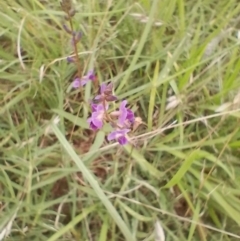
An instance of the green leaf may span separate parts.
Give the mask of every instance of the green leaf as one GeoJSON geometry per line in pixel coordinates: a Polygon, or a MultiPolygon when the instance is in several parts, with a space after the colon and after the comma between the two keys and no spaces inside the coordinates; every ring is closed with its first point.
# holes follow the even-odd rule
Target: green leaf
{"type": "Polygon", "coordinates": [[[147,172],[152,176],[159,180],[164,176],[164,173],[160,171],[157,169],[144,158],[136,149],[129,145],[125,145],[124,148],[128,153],[140,166],[142,170],[147,172]]]}
{"type": "Polygon", "coordinates": [[[75,116],[70,113],[66,112],[63,110],[57,109],[53,109],[53,113],[54,112],[59,115],[59,116],[64,118],[68,120],[74,124],[74,125],[82,127],[84,129],[89,129],[89,126],[86,120],[86,119],[75,116]]]}

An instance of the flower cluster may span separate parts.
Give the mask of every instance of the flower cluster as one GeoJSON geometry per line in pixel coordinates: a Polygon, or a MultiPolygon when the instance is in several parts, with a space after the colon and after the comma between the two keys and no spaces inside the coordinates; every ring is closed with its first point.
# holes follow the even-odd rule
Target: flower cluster
{"type": "MultiPolygon", "coordinates": [[[[131,130],[135,121],[134,113],[127,107],[127,101],[123,100],[120,104],[119,109],[111,111],[111,104],[116,101],[117,101],[117,97],[113,93],[113,87],[112,83],[108,84],[103,83],[99,88],[98,94],[93,99],[91,105],[91,115],[87,120],[91,129],[95,131],[102,129],[105,123],[109,123],[113,129],[111,133],[109,133],[107,137],[108,141],[117,140],[119,144],[123,145],[127,144],[129,139],[128,134],[131,130]]],[[[88,71],[86,75],[82,76],[80,60],[78,54],[78,44],[82,37],[81,32],[74,31],[73,26],[72,18],[76,12],[73,8],[70,0],[62,0],[61,5],[62,9],[66,14],[65,18],[69,23],[69,28],[65,23],[63,26],[64,30],[71,36],[71,45],[73,49],[74,54],[70,57],[67,58],[67,61],[76,65],[78,71],[77,75],[72,83],[72,88],[77,88],[85,86],[89,82],[94,81],[96,78],[93,70],[88,71]]]]}
{"type": "Polygon", "coordinates": [[[118,110],[109,111],[111,102],[117,101],[117,97],[113,93],[113,87],[112,83],[108,84],[103,83],[100,87],[98,95],[94,98],[91,104],[92,113],[90,118],[88,120],[89,125],[92,130],[98,130],[102,128],[105,123],[110,123],[114,130],[107,136],[108,141],[117,140],[119,144],[124,145],[128,143],[128,132],[130,132],[135,119],[134,114],[130,109],[126,107],[128,101],[124,100],[122,101],[118,110]]]}

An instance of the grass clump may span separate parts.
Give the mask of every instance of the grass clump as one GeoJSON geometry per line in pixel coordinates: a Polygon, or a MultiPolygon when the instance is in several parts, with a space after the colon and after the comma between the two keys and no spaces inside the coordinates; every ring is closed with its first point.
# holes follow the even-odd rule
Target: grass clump
{"type": "Polygon", "coordinates": [[[236,0],[212,1],[207,0],[149,1],[63,1],[62,6],[57,2],[26,0],[26,1],[1,1],[0,82],[0,171],[1,210],[0,219],[0,240],[100,240],[187,240],[239,240],[240,209],[239,154],[239,56],[239,5],[236,0]],[[95,104],[102,104],[101,114],[104,125],[94,122],[92,112],[97,112],[90,103],[93,99],[95,104]],[[93,98],[99,94],[98,89],[103,83],[110,83],[99,98],[93,98]],[[162,224],[155,223],[158,218],[162,224]],[[127,105],[121,104],[127,99],[127,105]]]}

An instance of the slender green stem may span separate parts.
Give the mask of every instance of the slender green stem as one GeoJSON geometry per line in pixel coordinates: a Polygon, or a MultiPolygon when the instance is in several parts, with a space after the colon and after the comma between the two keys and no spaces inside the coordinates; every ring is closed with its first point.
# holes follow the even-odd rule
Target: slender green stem
{"type": "MultiPolygon", "coordinates": [[[[74,63],[76,64],[77,70],[77,74],[78,78],[81,78],[82,72],[81,74],[81,70],[80,59],[78,53],[78,49],[77,42],[74,35],[73,36],[73,45],[74,49],[75,57],[76,58],[74,63]]],[[[72,31],[73,34],[74,30],[72,18],[70,14],[71,13],[68,13],[68,17],[71,31],[72,31]]],[[[82,97],[83,91],[82,86],[80,84],[80,90],[82,97]]]]}

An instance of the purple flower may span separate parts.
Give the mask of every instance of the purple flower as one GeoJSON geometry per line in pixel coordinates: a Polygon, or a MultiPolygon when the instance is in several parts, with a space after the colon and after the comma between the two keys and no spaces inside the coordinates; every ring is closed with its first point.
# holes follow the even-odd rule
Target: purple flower
{"type": "Polygon", "coordinates": [[[120,106],[118,111],[114,111],[110,113],[110,116],[117,117],[118,117],[118,122],[119,126],[123,127],[130,126],[130,124],[134,122],[135,118],[134,114],[130,109],[126,108],[127,101],[125,100],[121,102],[120,106]]]}
{"type": "Polygon", "coordinates": [[[68,63],[74,63],[75,61],[76,60],[72,57],[67,57],[67,59],[66,59],[68,63]]]}
{"type": "Polygon", "coordinates": [[[82,78],[87,78],[89,80],[93,80],[91,81],[95,80],[96,77],[93,70],[89,70],[91,71],[88,71],[87,75],[82,78]]]}
{"type": "Polygon", "coordinates": [[[116,101],[117,99],[117,97],[113,95],[113,85],[114,84],[110,83],[108,85],[105,83],[104,83],[100,85],[99,94],[93,99],[96,101],[100,101],[98,102],[105,101],[116,101]]]}
{"type": "Polygon", "coordinates": [[[105,106],[106,110],[104,109],[104,105],[102,104],[97,104],[99,105],[93,104],[92,105],[92,111],[93,111],[91,116],[87,121],[89,124],[91,129],[93,130],[97,130],[102,128],[104,120],[105,115],[105,111],[108,109],[108,105],[105,106]]]}
{"type": "Polygon", "coordinates": [[[71,44],[73,45],[77,44],[80,40],[82,36],[82,32],[75,32],[75,30],[72,34],[71,44]]]}
{"type": "Polygon", "coordinates": [[[106,88],[107,85],[104,83],[102,85],[101,83],[99,90],[99,94],[93,99],[97,100],[100,100],[104,94],[104,92],[106,88]]]}
{"type": "Polygon", "coordinates": [[[109,141],[114,140],[118,141],[120,145],[124,145],[128,143],[128,139],[127,134],[130,130],[131,129],[121,129],[119,130],[115,130],[110,133],[107,138],[108,140],[109,141]]]}
{"type": "Polygon", "coordinates": [[[70,30],[68,26],[65,24],[63,24],[63,28],[67,33],[72,35],[73,34],[72,30],[70,30]]]}
{"type": "Polygon", "coordinates": [[[92,103],[91,104],[91,108],[92,112],[96,112],[97,110],[97,108],[98,104],[92,103]]]}
{"type": "Polygon", "coordinates": [[[75,78],[75,79],[72,84],[73,88],[80,88],[78,87],[86,85],[89,82],[94,80],[95,78],[94,72],[91,70],[87,73],[88,74],[84,76],[81,78],[77,78],[79,77],[75,78]]]}
{"type": "Polygon", "coordinates": [[[119,120],[118,118],[119,124],[123,126],[126,120],[127,120],[131,123],[135,122],[134,121],[134,114],[130,109],[126,108],[127,100],[125,100],[120,104],[119,111],[119,120]]]}
{"type": "Polygon", "coordinates": [[[72,87],[76,89],[76,88],[80,88],[79,87],[84,85],[81,80],[81,79],[77,77],[77,79],[76,77],[72,83],[72,87]]]}

